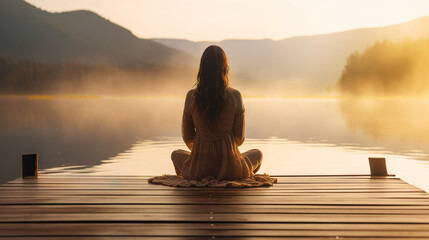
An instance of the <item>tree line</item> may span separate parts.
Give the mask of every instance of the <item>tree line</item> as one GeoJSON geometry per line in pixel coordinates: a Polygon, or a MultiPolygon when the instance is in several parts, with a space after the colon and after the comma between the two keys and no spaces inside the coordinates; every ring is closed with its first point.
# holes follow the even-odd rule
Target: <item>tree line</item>
{"type": "Polygon", "coordinates": [[[429,39],[421,39],[417,40],[406,40],[396,43],[389,41],[376,42],[374,45],[368,47],[362,53],[356,52],[350,55],[339,80],[338,85],[340,92],[345,95],[366,95],[389,96],[424,96],[429,95],[429,55],[429,39]]]}
{"type": "Polygon", "coordinates": [[[185,86],[189,88],[195,80],[195,70],[188,66],[153,65],[144,67],[94,65],[72,62],[47,62],[23,60],[19,60],[0,56],[0,94],[67,94],[80,93],[103,94],[138,94],[153,93],[160,90],[166,86],[185,86]]]}

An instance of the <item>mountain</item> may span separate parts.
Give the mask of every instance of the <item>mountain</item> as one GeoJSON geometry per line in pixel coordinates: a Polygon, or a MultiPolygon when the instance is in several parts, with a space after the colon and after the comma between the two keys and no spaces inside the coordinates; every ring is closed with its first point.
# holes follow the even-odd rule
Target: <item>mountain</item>
{"type": "Polygon", "coordinates": [[[218,42],[195,42],[179,39],[152,39],[155,41],[188,53],[196,57],[200,57],[203,51],[208,45],[215,44],[221,46],[226,52],[232,73],[237,75],[238,84],[250,89],[249,92],[260,94],[261,83],[270,93],[285,94],[324,94],[333,87],[340,77],[347,59],[351,54],[357,51],[362,51],[368,46],[382,40],[399,41],[407,38],[412,39],[429,37],[429,17],[423,17],[412,21],[400,24],[382,27],[359,29],[329,34],[294,37],[276,41],[267,39],[259,40],[226,40],[218,42]],[[256,87],[250,90],[252,83],[256,87]]]}
{"type": "MultiPolygon", "coordinates": [[[[311,36],[300,36],[276,41],[268,39],[256,40],[226,40],[218,42],[195,42],[177,39],[140,39],[127,30],[92,12],[84,10],[58,13],[47,12],[33,6],[22,0],[0,0],[0,56],[9,59],[24,60],[17,65],[25,65],[27,61],[50,63],[56,64],[66,62],[82,64],[118,66],[125,69],[140,68],[148,68],[156,66],[179,66],[171,71],[173,75],[166,77],[172,81],[180,78],[195,82],[195,74],[199,59],[204,49],[211,44],[221,45],[226,52],[231,70],[231,84],[243,90],[243,94],[252,95],[317,95],[324,94],[334,87],[340,77],[348,57],[356,51],[363,51],[366,47],[383,40],[398,41],[407,38],[412,39],[429,37],[429,17],[424,17],[405,23],[384,27],[358,29],[342,32],[311,36]],[[180,66],[188,67],[183,76],[179,77],[175,74],[180,72],[180,66]]],[[[146,72],[138,70],[143,74],[149,76],[146,72]]],[[[14,75],[9,74],[11,80],[14,75]]],[[[57,69],[51,67],[46,69],[57,69]]]]}
{"type": "Polygon", "coordinates": [[[139,39],[129,31],[92,12],[83,10],[59,13],[51,13],[37,8],[22,0],[0,0],[0,55],[18,59],[51,62],[73,62],[98,64],[136,66],[140,67],[153,65],[184,64],[195,65],[196,59],[188,54],[148,39],[139,39]]]}

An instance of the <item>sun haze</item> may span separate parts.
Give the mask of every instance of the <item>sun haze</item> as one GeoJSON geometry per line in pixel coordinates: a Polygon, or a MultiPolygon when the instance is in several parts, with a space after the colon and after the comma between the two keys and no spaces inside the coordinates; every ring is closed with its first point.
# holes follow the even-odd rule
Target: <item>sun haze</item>
{"type": "Polygon", "coordinates": [[[124,0],[119,2],[115,0],[54,0],[26,0],[30,3],[45,10],[56,12],[84,9],[91,10],[116,23],[129,29],[137,36],[143,38],[181,38],[195,41],[206,40],[216,41],[226,39],[260,39],[264,38],[279,39],[300,35],[310,35],[335,32],[357,28],[383,26],[402,22],[429,15],[429,1],[423,0],[363,0],[359,1],[351,0],[306,0],[300,1],[290,0],[218,0],[212,1],[190,0],[137,0],[124,0]]]}

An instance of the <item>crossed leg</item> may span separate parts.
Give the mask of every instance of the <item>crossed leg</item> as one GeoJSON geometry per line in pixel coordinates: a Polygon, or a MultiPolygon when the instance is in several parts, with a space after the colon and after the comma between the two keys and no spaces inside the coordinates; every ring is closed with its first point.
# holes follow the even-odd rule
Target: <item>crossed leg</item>
{"type": "Polygon", "coordinates": [[[172,152],[171,157],[173,163],[177,176],[181,176],[181,171],[183,164],[184,161],[189,157],[190,153],[191,152],[187,151],[179,149],[172,152]]]}
{"type": "Polygon", "coordinates": [[[262,161],[263,156],[262,152],[258,149],[252,149],[241,154],[246,157],[250,160],[253,168],[252,170],[254,174],[255,173],[260,169],[262,161]]]}

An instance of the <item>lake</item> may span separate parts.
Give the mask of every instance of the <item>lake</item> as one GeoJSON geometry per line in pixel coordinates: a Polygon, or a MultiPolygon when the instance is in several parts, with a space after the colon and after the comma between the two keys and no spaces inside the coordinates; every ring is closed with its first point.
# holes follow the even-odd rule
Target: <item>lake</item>
{"type": "MultiPolygon", "coordinates": [[[[186,149],[180,134],[181,117],[184,99],[179,98],[119,97],[54,97],[0,97],[0,181],[4,182],[21,176],[21,154],[39,153],[39,170],[46,174],[150,175],[157,175],[174,172],[170,157],[172,151],[179,148],[186,149]]],[[[269,98],[245,98],[246,116],[246,140],[240,148],[241,152],[256,147],[263,151],[264,157],[260,173],[281,174],[369,174],[368,157],[386,157],[388,171],[429,192],[429,101],[415,100],[365,100],[269,98]]]]}

